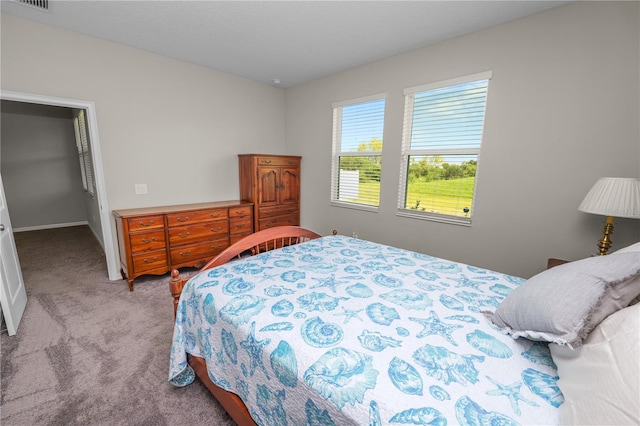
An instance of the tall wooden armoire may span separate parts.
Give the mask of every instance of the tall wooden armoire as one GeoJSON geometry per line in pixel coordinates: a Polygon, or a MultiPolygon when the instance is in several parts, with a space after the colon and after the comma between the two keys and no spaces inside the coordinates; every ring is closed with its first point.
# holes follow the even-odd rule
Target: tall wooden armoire
{"type": "Polygon", "coordinates": [[[239,154],[240,199],[244,201],[250,201],[254,203],[254,230],[257,231],[276,226],[292,225],[300,226],[300,168],[301,156],[250,154],[239,154]]]}

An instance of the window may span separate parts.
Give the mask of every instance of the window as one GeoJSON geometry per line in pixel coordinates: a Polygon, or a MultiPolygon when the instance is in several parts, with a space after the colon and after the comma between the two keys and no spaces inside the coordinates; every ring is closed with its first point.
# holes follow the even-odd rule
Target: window
{"type": "Polygon", "coordinates": [[[79,159],[84,190],[92,196],[95,196],[95,185],[93,176],[91,159],[88,140],[86,119],[84,110],[79,110],[74,116],[73,120],[74,126],[76,143],[79,159]]]}
{"type": "Polygon", "coordinates": [[[331,201],[333,205],[376,211],[379,205],[385,104],[385,98],[381,95],[334,104],[333,109],[332,177],[331,190],[331,201]]]}
{"type": "Polygon", "coordinates": [[[477,169],[483,130],[488,83],[492,72],[486,72],[443,82],[405,89],[405,105],[398,207],[398,215],[462,224],[470,224],[473,210],[477,169]]]}

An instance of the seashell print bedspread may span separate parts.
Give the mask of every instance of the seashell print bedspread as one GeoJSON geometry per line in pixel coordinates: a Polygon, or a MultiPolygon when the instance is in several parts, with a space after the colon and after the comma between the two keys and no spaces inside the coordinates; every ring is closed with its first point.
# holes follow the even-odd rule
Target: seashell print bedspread
{"type": "Polygon", "coordinates": [[[495,309],[507,294],[525,280],[483,269],[367,241],[341,236],[329,236],[232,262],[197,275],[187,283],[180,299],[171,350],[169,381],[179,387],[193,382],[195,375],[187,363],[186,353],[205,358],[213,383],[240,396],[259,425],[473,425],[496,424],[507,425],[558,424],[557,409],[564,399],[556,384],[558,378],[547,345],[522,339],[516,341],[496,330],[479,311],[495,309]]]}

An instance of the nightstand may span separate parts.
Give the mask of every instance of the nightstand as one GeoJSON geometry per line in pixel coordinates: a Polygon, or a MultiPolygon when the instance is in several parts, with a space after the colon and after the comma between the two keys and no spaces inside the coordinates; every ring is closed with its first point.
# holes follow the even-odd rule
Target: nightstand
{"type": "Polygon", "coordinates": [[[566,260],[554,258],[549,258],[547,264],[547,269],[570,262],[566,260]]]}

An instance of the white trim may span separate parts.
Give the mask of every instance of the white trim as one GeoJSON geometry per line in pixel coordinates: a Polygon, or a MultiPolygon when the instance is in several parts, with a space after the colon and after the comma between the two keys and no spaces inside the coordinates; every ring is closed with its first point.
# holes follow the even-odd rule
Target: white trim
{"type": "Polygon", "coordinates": [[[378,156],[382,156],[382,151],[341,151],[338,153],[340,158],[341,157],[363,157],[378,156]]]}
{"type": "Polygon", "coordinates": [[[341,134],[342,114],[342,109],[335,106],[332,110],[332,118],[333,122],[332,129],[332,144],[331,171],[330,202],[338,199],[338,191],[339,163],[339,154],[338,156],[340,145],[337,135],[341,134]]]}
{"type": "Polygon", "coordinates": [[[35,231],[39,230],[52,229],[77,226],[88,225],[88,221],[81,221],[77,222],[64,223],[52,224],[42,225],[36,226],[32,226],[17,228],[13,228],[13,233],[22,232],[35,231]]]}
{"type": "Polygon", "coordinates": [[[400,173],[398,182],[399,186],[397,205],[397,209],[404,209],[405,205],[407,186],[409,152],[410,150],[410,142],[413,123],[413,114],[414,100],[415,98],[413,94],[405,94],[405,98],[403,116],[403,125],[401,139],[401,161],[399,173],[400,173]],[[408,118],[410,114],[411,119],[408,118]]]}
{"type": "Polygon", "coordinates": [[[395,216],[406,217],[416,219],[425,220],[470,227],[471,225],[471,218],[467,218],[445,215],[440,215],[436,213],[430,213],[417,211],[413,211],[408,209],[398,209],[395,216]]]}
{"type": "Polygon", "coordinates": [[[377,100],[384,99],[386,100],[386,93],[381,93],[374,95],[366,96],[358,98],[332,103],[332,108],[336,108],[345,106],[353,104],[364,103],[377,100]]]}
{"type": "Polygon", "coordinates": [[[23,102],[59,106],[72,108],[85,109],[87,113],[89,135],[92,151],[93,169],[96,188],[96,196],[100,212],[101,223],[108,274],[110,280],[120,280],[121,276],[119,270],[119,262],[115,255],[112,231],[112,222],[107,197],[97,123],[97,119],[95,103],[90,101],[77,100],[32,94],[0,90],[0,99],[23,102]]]}
{"type": "Polygon", "coordinates": [[[492,77],[492,71],[486,71],[478,73],[437,82],[412,87],[404,89],[404,95],[407,95],[419,92],[441,88],[474,81],[485,80],[490,80],[492,77]]]}
{"type": "MultiPolygon", "coordinates": [[[[445,156],[462,155],[478,155],[480,151],[480,148],[472,148],[471,147],[467,148],[432,149],[410,150],[410,156],[414,157],[429,156],[437,155],[447,157],[445,156]]],[[[407,154],[409,153],[407,150],[407,154]]]]}
{"type": "Polygon", "coordinates": [[[378,213],[380,207],[376,206],[363,204],[348,202],[334,200],[330,202],[331,206],[343,208],[347,208],[366,211],[378,213]]]}

